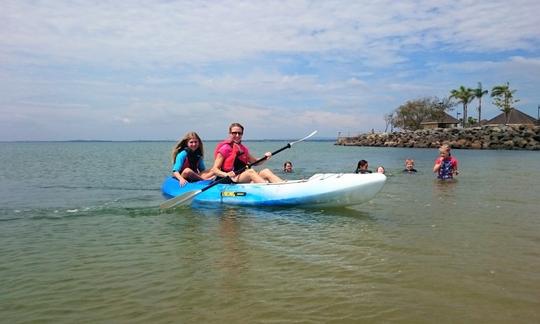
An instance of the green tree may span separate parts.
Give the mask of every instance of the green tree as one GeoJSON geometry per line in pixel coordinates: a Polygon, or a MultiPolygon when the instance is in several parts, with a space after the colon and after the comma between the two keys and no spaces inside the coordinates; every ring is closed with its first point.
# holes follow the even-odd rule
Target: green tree
{"type": "Polygon", "coordinates": [[[392,126],[408,130],[416,130],[421,128],[421,123],[427,120],[439,120],[444,116],[444,112],[452,107],[453,105],[452,101],[448,98],[440,99],[436,97],[431,98],[427,97],[405,102],[406,103],[397,108],[393,114],[392,122],[392,126]]]}
{"type": "Polygon", "coordinates": [[[463,107],[463,119],[462,126],[465,127],[468,120],[467,115],[467,106],[474,98],[474,90],[470,88],[466,88],[463,86],[461,86],[457,89],[451,90],[450,93],[451,93],[450,98],[454,98],[458,100],[459,103],[462,103],[463,107]]]}
{"type": "Polygon", "coordinates": [[[488,94],[488,90],[483,90],[481,82],[478,82],[478,87],[475,89],[473,89],[474,93],[474,97],[478,99],[478,105],[477,109],[478,111],[478,122],[480,125],[481,119],[481,114],[482,98],[483,96],[488,94]]]}
{"type": "Polygon", "coordinates": [[[491,96],[493,99],[493,104],[499,108],[505,115],[505,124],[509,123],[508,122],[508,117],[511,110],[514,109],[514,104],[520,101],[518,99],[514,99],[514,94],[518,90],[511,90],[510,86],[508,81],[505,85],[494,86],[491,91],[491,96]]]}

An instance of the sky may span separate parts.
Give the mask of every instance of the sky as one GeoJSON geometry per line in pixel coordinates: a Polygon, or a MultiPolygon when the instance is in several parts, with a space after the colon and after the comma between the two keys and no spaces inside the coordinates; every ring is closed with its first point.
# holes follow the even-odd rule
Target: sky
{"type": "MultiPolygon", "coordinates": [[[[372,130],[385,131],[384,116],[409,100],[432,96],[443,97],[461,86],[475,88],[480,81],[485,90],[509,82],[518,99],[517,108],[536,118],[540,104],[540,0],[470,0],[295,1],[247,1],[233,0],[197,1],[1,0],[0,20],[0,141],[51,140],[175,140],[194,130],[205,140],[226,138],[230,122],[239,122],[245,126],[245,139],[298,139],[317,129],[319,138],[335,138],[338,134],[351,135],[372,130]]],[[[501,113],[488,96],[483,98],[482,118],[491,118],[501,113]]],[[[477,116],[476,101],[470,104],[469,115],[477,116]]],[[[461,107],[449,113],[455,117],[461,107]]]]}

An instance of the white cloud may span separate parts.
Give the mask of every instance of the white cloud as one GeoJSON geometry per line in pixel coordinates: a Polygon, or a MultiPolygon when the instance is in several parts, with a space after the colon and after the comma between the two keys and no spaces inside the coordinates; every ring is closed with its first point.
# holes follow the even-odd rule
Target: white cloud
{"type": "Polygon", "coordinates": [[[256,2],[232,1],[204,2],[181,1],[140,3],[134,2],[86,1],[77,2],[67,1],[42,2],[28,1],[4,1],[1,17],[4,27],[0,33],[0,41],[4,50],[13,53],[25,52],[29,55],[43,55],[62,62],[77,61],[105,63],[172,64],[199,63],[246,58],[266,52],[279,53],[323,52],[337,50],[351,51],[375,63],[386,62],[390,64],[401,61],[399,51],[402,46],[429,47],[438,42],[457,49],[476,50],[499,50],[528,49],[539,44],[535,13],[540,12],[540,4],[536,1],[439,1],[401,2],[397,5],[394,1],[362,2],[327,1],[323,2],[282,1],[256,2]]]}
{"type": "Polygon", "coordinates": [[[0,110],[8,113],[0,119],[3,126],[14,120],[20,127],[0,130],[0,139],[10,139],[18,129],[39,125],[45,140],[49,133],[66,139],[77,137],[78,131],[89,136],[115,136],[115,131],[125,138],[176,138],[178,125],[198,126],[211,136],[221,137],[221,130],[240,117],[262,137],[281,129],[291,133],[299,125],[327,130],[329,136],[346,128],[358,130],[384,127],[382,115],[394,109],[404,101],[420,96],[445,95],[449,90],[462,84],[473,86],[480,80],[488,86],[509,81],[518,88],[526,109],[532,109],[539,83],[539,47],[540,41],[536,13],[540,11],[540,2],[535,0],[501,1],[446,0],[434,1],[240,1],[235,0],[221,1],[54,1],[4,0],[0,13],[0,87],[4,90],[0,102],[0,110]],[[61,133],[62,123],[83,125],[61,133]]]}

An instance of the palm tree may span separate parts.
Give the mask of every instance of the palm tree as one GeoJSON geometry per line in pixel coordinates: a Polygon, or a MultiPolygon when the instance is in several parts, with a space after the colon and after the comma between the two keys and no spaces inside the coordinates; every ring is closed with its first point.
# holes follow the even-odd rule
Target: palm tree
{"type": "Polygon", "coordinates": [[[509,123],[508,122],[508,118],[509,114],[513,108],[514,103],[519,102],[519,99],[514,99],[513,94],[518,90],[511,90],[508,82],[504,85],[494,86],[491,91],[491,97],[494,98],[494,105],[498,106],[500,110],[504,112],[505,116],[505,124],[509,123]]]}
{"type": "Polygon", "coordinates": [[[460,88],[458,89],[451,90],[450,94],[451,92],[450,98],[455,98],[460,102],[463,104],[463,117],[462,126],[465,127],[468,119],[467,118],[467,106],[474,98],[474,90],[470,88],[465,88],[464,86],[460,86],[460,88]]]}
{"type": "Polygon", "coordinates": [[[478,109],[477,107],[478,113],[478,124],[480,124],[481,120],[481,113],[482,97],[487,94],[488,94],[488,90],[484,90],[483,91],[481,82],[478,82],[478,86],[476,89],[472,89],[474,90],[474,97],[478,99],[478,109]]]}

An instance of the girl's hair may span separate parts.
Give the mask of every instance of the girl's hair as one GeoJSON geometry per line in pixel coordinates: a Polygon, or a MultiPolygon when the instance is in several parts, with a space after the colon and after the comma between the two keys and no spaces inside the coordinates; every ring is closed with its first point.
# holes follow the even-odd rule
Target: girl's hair
{"type": "Polygon", "coordinates": [[[359,169],[364,166],[369,164],[368,163],[366,160],[363,159],[359,161],[357,167],[359,169]]]}
{"type": "Polygon", "coordinates": [[[242,129],[242,133],[244,131],[244,127],[239,123],[232,123],[229,127],[229,133],[230,133],[233,127],[238,127],[242,129]]]}
{"type": "Polygon", "coordinates": [[[172,162],[173,166],[176,161],[176,157],[178,153],[185,149],[188,145],[189,140],[193,139],[197,139],[199,142],[199,146],[197,150],[196,151],[201,157],[202,158],[204,154],[203,143],[199,136],[196,132],[189,132],[185,134],[185,135],[181,140],[176,143],[172,151],[172,162]]]}

